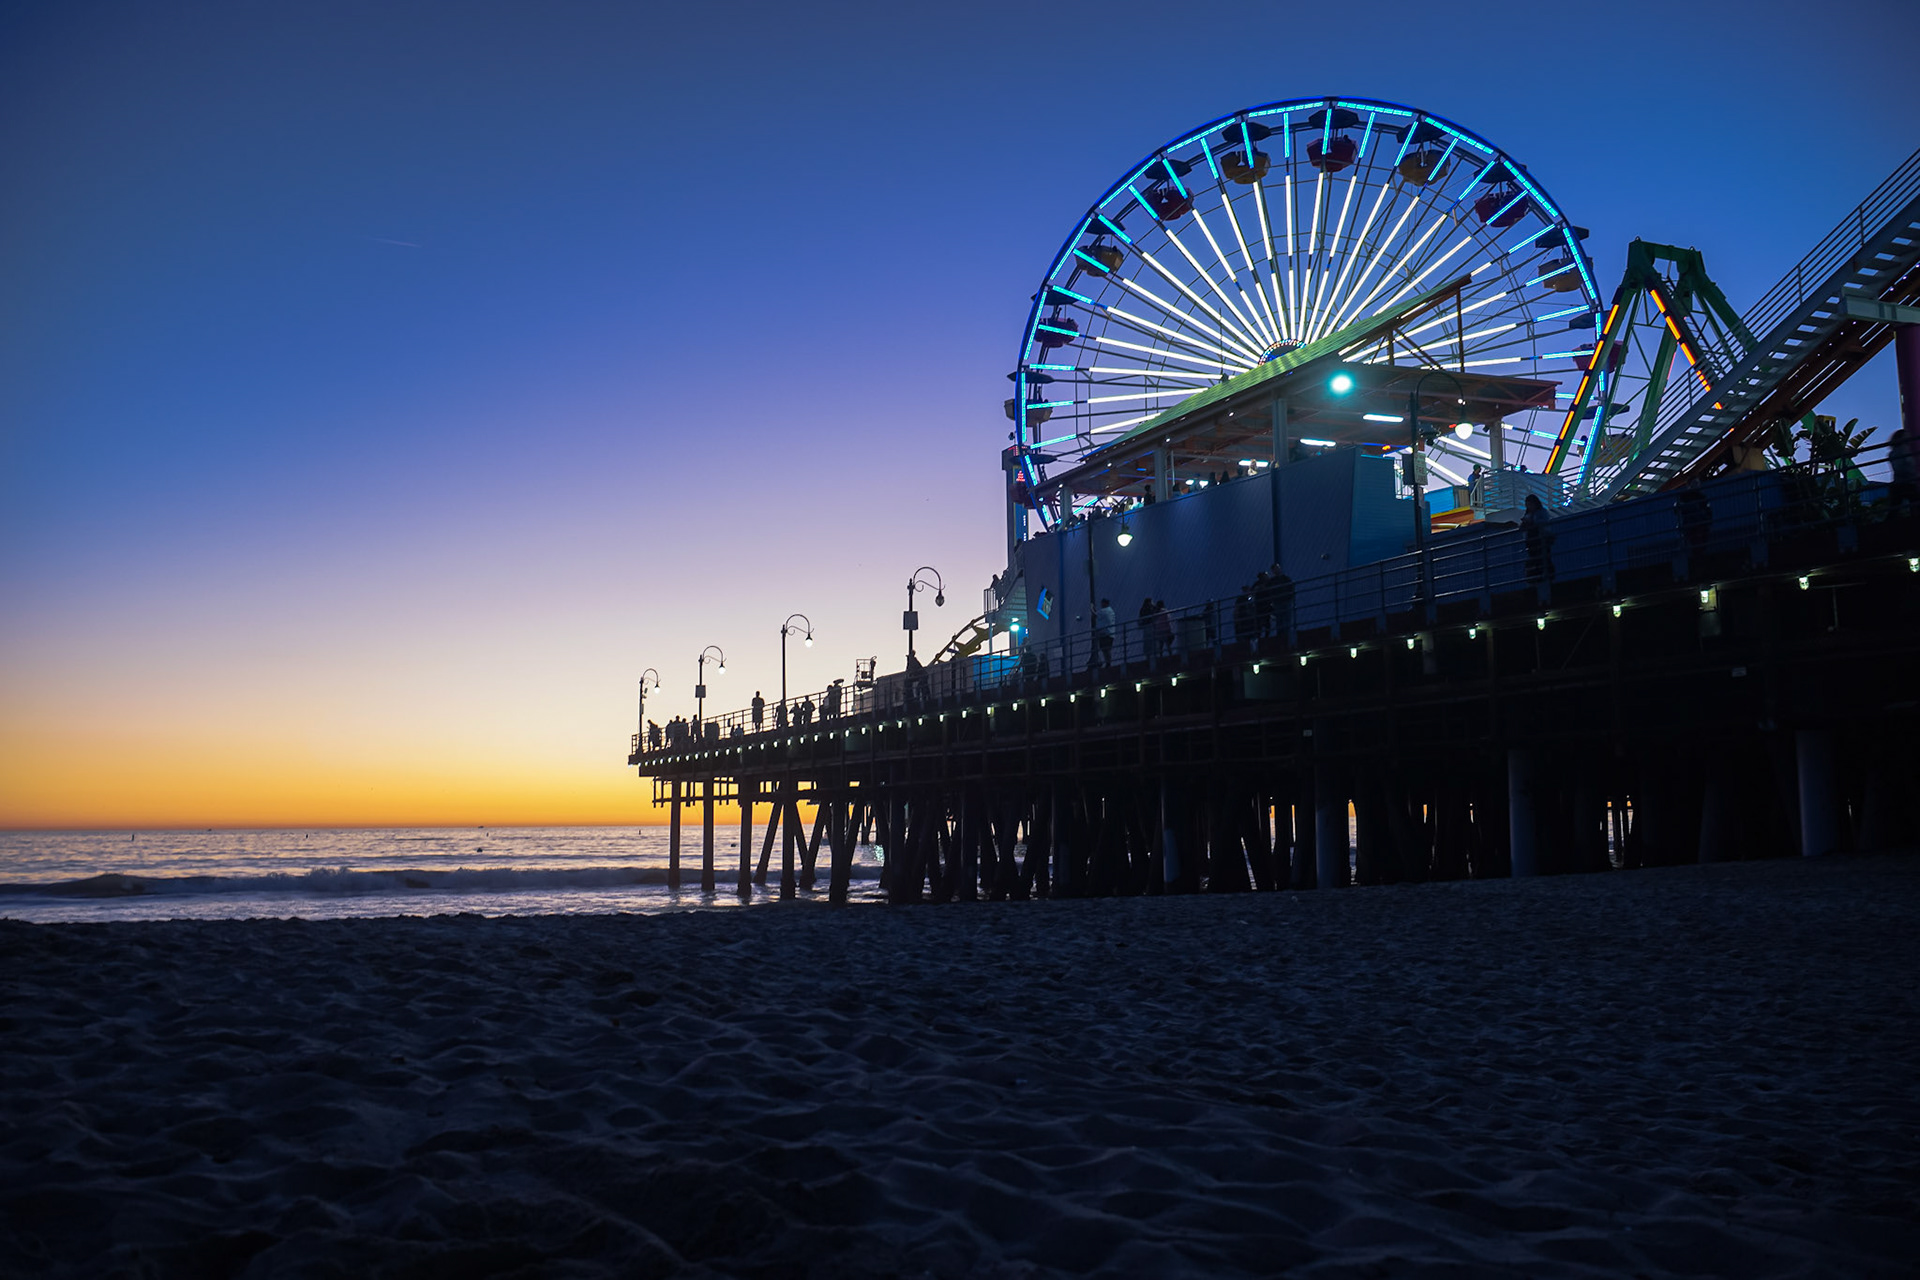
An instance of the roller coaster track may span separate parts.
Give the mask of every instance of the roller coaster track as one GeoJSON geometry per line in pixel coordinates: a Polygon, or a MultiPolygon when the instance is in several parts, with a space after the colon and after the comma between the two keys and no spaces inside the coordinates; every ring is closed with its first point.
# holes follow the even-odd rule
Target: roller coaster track
{"type": "Polygon", "coordinates": [[[1718,468],[1736,447],[1766,442],[1777,424],[1800,418],[1890,342],[1894,331],[1887,304],[1920,304],[1920,151],[1914,153],[1742,317],[1746,330],[1759,338],[1746,352],[1730,351],[1709,388],[1691,396],[1675,396],[1662,406],[1651,443],[1594,495],[1595,502],[1637,496],[1679,485],[1718,468]]]}

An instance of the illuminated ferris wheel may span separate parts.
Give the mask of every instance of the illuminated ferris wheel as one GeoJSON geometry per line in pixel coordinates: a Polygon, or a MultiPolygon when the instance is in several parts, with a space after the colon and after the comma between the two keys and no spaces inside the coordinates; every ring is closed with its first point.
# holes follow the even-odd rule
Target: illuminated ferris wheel
{"type": "MultiPolygon", "coordinates": [[[[1190,132],[1151,153],[1102,194],[1066,239],[1033,299],[1007,404],[1023,490],[1046,522],[1072,513],[1038,500],[1050,470],[1063,471],[1199,393],[1298,349],[1354,332],[1440,283],[1455,282],[1447,304],[1400,332],[1402,360],[1411,352],[1434,367],[1545,380],[1574,372],[1593,349],[1600,297],[1577,229],[1522,164],[1472,132],[1430,113],[1372,99],[1292,99],[1240,111],[1190,132]]],[[[1561,426],[1547,405],[1538,421],[1525,414],[1505,426],[1503,454],[1510,463],[1545,462],[1561,426]]],[[[1435,447],[1465,470],[1488,454],[1464,439],[1446,439],[1435,447]]],[[[1342,357],[1358,363],[1392,362],[1392,347],[1363,341],[1342,357]]]]}

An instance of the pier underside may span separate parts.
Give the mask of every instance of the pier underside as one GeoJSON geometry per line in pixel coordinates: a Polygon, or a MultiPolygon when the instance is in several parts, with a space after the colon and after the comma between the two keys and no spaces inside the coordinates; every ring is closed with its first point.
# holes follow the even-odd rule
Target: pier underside
{"type": "Polygon", "coordinates": [[[1831,509],[1832,491],[1813,488],[1751,538],[1669,538],[1670,552],[1572,578],[1537,564],[1450,598],[1424,593],[1312,627],[1208,626],[1208,643],[1118,648],[966,692],[921,696],[796,728],[726,737],[633,758],[675,817],[688,805],[706,805],[702,883],[714,887],[711,804],[738,803],[743,818],[739,888],[766,881],[776,830],[783,838],[782,891],[826,877],[835,898],[845,897],[855,842],[874,841],[885,851],[884,890],[891,901],[1331,887],[1343,884],[1587,871],[1888,846],[1913,840],[1913,731],[1920,702],[1920,521],[1903,495],[1831,509]],[[749,858],[755,816],[771,813],[757,864],[749,858]]]}

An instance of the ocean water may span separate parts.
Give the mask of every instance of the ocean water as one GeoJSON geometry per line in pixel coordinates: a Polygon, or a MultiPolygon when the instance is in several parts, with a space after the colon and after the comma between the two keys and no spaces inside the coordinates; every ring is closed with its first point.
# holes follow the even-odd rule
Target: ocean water
{"type": "MultiPolygon", "coordinates": [[[[46,832],[0,831],[0,918],[40,921],[277,917],[327,918],[448,914],[590,914],[737,907],[738,827],[716,831],[716,893],[700,892],[700,828],[683,830],[681,890],[668,890],[669,837],[665,827],[475,828],[46,832]]],[[[852,893],[855,899],[877,897],[880,851],[861,845],[856,851],[852,893]]],[[[756,887],[751,903],[778,896],[781,850],[774,848],[766,889],[756,887]]],[[[811,895],[826,898],[828,854],[823,846],[811,895]]],[[[757,831],[751,853],[757,868],[763,832],[757,831]]]]}

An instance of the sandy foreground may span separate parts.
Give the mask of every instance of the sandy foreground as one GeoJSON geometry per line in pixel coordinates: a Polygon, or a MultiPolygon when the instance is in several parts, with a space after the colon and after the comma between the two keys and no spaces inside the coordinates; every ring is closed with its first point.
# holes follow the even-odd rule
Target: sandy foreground
{"type": "Polygon", "coordinates": [[[1920,857],[1689,867],[1536,881],[1359,889],[1332,893],[836,910],[808,903],[646,917],[288,921],[39,926],[0,922],[0,1272],[11,1274],[274,1275],[1225,1276],[1252,1275],[1909,1275],[1920,1253],[1920,857]]]}

